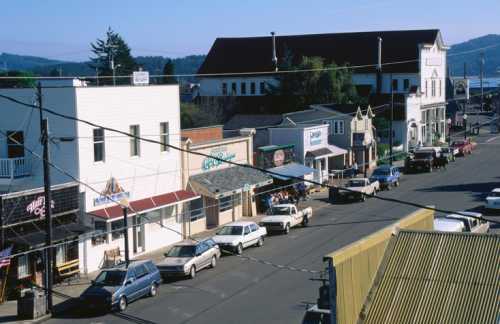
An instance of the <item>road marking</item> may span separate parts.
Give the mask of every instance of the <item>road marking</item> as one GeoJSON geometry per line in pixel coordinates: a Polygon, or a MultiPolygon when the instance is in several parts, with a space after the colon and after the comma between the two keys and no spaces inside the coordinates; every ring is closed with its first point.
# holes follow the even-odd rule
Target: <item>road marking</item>
{"type": "Polygon", "coordinates": [[[495,140],[496,139],[500,138],[500,136],[496,136],[491,138],[487,140],[486,139],[486,143],[489,143],[495,140]]]}

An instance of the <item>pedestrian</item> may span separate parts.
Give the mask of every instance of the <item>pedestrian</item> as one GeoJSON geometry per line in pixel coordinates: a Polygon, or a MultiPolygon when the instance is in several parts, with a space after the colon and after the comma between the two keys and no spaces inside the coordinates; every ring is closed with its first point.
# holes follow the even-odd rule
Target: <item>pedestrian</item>
{"type": "Polygon", "coordinates": [[[358,173],[358,165],[356,161],[354,161],[354,163],[352,167],[353,171],[354,177],[356,177],[358,173]]]}

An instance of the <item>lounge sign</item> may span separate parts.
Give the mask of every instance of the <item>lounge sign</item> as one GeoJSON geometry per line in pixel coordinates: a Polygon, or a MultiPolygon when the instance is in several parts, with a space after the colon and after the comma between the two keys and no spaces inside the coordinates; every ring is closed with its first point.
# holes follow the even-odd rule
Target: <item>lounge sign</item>
{"type": "MultiPolygon", "coordinates": [[[[45,206],[45,197],[43,196],[39,196],[29,204],[26,208],[26,212],[28,212],[28,214],[33,215],[40,218],[44,218],[45,216],[46,211],[45,206]]],[[[53,209],[55,208],[55,204],[54,200],[51,200],[51,208],[53,209]]]]}
{"type": "Polygon", "coordinates": [[[93,199],[94,206],[98,206],[111,203],[115,203],[130,198],[130,192],[126,191],[122,188],[114,177],[111,177],[108,181],[104,190],[102,191],[100,196],[93,199]]]}
{"type": "Polygon", "coordinates": [[[310,132],[310,145],[312,146],[316,145],[321,144],[322,140],[322,134],[321,130],[316,130],[318,131],[314,131],[310,132]]]}
{"type": "Polygon", "coordinates": [[[212,150],[209,154],[216,158],[211,158],[213,157],[203,159],[202,163],[202,167],[201,165],[203,171],[207,171],[211,169],[219,167],[219,166],[224,164],[226,162],[220,161],[222,160],[231,161],[235,160],[236,156],[236,154],[228,151],[227,147],[223,146],[219,148],[217,148],[212,150]]]}

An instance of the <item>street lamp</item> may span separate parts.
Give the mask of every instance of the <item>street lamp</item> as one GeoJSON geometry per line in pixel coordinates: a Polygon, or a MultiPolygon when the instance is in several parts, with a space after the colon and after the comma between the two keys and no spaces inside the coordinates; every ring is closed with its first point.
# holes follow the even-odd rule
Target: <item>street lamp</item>
{"type": "Polygon", "coordinates": [[[466,141],[467,137],[467,118],[468,118],[467,114],[464,114],[463,117],[464,133],[464,138],[466,141]]]}
{"type": "Polygon", "coordinates": [[[451,142],[451,125],[452,121],[451,118],[449,118],[445,121],[447,122],[448,130],[448,146],[451,142]]]}

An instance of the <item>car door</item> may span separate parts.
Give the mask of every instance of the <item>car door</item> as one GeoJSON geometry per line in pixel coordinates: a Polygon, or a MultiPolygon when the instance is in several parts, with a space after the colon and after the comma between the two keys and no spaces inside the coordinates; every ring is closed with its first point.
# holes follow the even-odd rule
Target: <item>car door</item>
{"type": "Polygon", "coordinates": [[[243,245],[244,247],[248,247],[248,246],[252,245],[252,240],[253,240],[252,236],[252,232],[251,231],[250,226],[246,225],[248,226],[244,226],[243,233],[243,245]]]}
{"type": "Polygon", "coordinates": [[[149,273],[144,264],[140,264],[135,267],[136,280],[138,293],[137,291],[137,298],[141,297],[146,294],[148,293],[150,285],[148,278],[149,273]]]}
{"type": "Polygon", "coordinates": [[[207,266],[209,262],[209,258],[207,246],[205,243],[202,242],[197,245],[196,250],[196,264],[197,269],[201,269],[207,266]]]}
{"type": "Polygon", "coordinates": [[[137,298],[138,292],[137,282],[134,269],[133,267],[129,267],[127,270],[127,274],[123,289],[123,295],[128,299],[126,300],[131,301],[137,298]]]}

